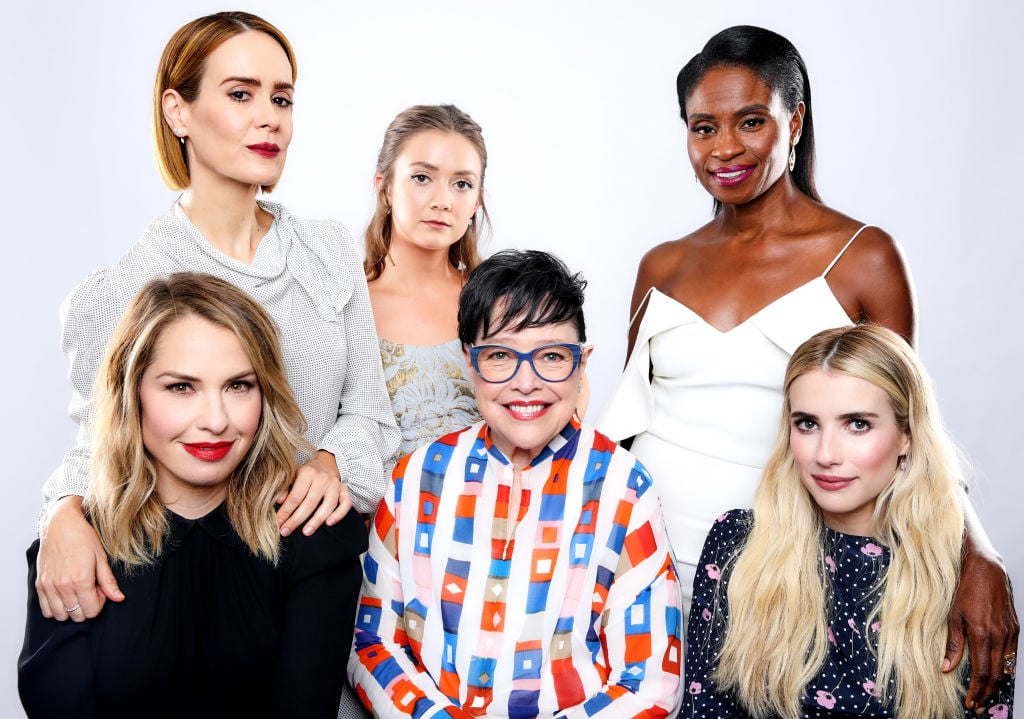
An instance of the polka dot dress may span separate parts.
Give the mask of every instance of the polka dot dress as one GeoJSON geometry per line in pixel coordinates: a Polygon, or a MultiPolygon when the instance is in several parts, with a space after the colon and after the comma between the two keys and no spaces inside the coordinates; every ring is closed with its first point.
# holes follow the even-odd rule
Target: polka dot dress
{"type": "MultiPolygon", "coordinates": [[[[829,647],[825,662],[818,676],[808,685],[802,701],[804,717],[892,717],[893,708],[880,700],[881,691],[874,681],[878,664],[868,645],[874,646],[881,624],[876,618],[869,624],[868,619],[877,596],[877,583],[889,565],[889,550],[870,538],[850,535],[826,529],[824,561],[831,580],[829,647]]],[[[717,692],[712,676],[728,623],[727,607],[722,606],[728,581],[730,560],[745,541],[754,524],[750,510],[734,510],[718,517],[709,534],[698,567],[687,631],[686,667],[684,685],[686,691],[681,717],[722,718],[748,716],[731,695],[717,692]],[[720,582],[722,602],[715,601],[720,582]]],[[[1003,692],[1007,703],[991,708],[985,718],[1004,719],[1012,715],[1012,686],[1003,692]]],[[[965,709],[964,717],[975,716],[965,709]]]]}

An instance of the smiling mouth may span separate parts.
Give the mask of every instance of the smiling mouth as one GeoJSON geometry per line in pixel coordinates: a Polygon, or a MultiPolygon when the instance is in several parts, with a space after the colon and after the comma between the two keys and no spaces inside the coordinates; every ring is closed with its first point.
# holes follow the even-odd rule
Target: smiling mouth
{"type": "Polygon", "coordinates": [[[526,404],[511,404],[505,405],[506,409],[514,419],[525,421],[532,420],[543,415],[551,405],[540,403],[526,404]]]}
{"type": "Polygon", "coordinates": [[[730,168],[722,170],[718,170],[712,173],[713,177],[720,185],[727,186],[738,184],[744,180],[752,174],[754,170],[754,166],[748,166],[739,168],[730,168]]]}
{"type": "Polygon", "coordinates": [[[230,451],[233,445],[233,441],[223,441],[221,442],[213,442],[187,443],[183,444],[184,449],[191,455],[196,458],[206,462],[214,462],[224,458],[230,451]]]}

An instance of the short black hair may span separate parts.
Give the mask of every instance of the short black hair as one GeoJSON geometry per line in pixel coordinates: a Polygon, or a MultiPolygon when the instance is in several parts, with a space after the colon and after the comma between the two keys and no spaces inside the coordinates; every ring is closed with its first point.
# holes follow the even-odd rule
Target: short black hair
{"type": "Polygon", "coordinates": [[[529,327],[536,327],[572,321],[577,329],[579,341],[586,341],[583,307],[586,282],[579,273],[571,274],[565,263],[550,253],[534,250],[502,250],[485,260],[471,272],[460,294],[458,316],[458,335],[464,347],[473,345],[478,337],[485,338],[504,330],[519,331],[529,327]],[[493,314],[500,307],[500,315],[493,314]]]}
{"type": "MultiPolygon", "coordinates": [[[[787,38],[770,30],[754,26],[738,25],[721,31],[708,40],[703,49],[684,66],[677,75],[676,89],[681,118],[687,123],[686,103],[707,72],[718,67],[743,67],[751,71],[779,95],[787,111],[794,112],[801,101],[805,106],[799,149],[796,154],[796,164],[792,172],[793,181],[797,188],[807,196],[820,201],[815,182],[815,152],[814,129],[810,82],[804,60],[796,48],[787,38]]],[[[715,215],[721,211],[721,203],[716,200],[714,204],[715,215]]]]}

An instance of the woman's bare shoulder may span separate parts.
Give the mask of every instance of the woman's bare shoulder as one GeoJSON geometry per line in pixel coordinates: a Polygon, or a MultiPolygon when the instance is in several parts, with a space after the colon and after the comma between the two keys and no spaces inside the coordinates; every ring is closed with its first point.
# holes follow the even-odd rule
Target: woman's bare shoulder
{"type": "Polygon", "coordinates": [[[678,269],[699,244],[706,241],[708,232],[705,226],[685,236],[658,244],[646,252],[640,262],[637,275],[638,287],[643,279],[648,287],[657,285],[659,281],[675,275],[678,269]]]}

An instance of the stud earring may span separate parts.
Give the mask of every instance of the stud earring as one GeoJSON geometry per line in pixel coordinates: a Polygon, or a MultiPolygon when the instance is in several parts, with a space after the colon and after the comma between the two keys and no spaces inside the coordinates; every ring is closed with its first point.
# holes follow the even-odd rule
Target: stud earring
{"type": "Polygon", "coordinates": [[[791,151],[788,159],[789,171],[793,172],[796,162],[795,144],[791,147],[791,151]]]}

